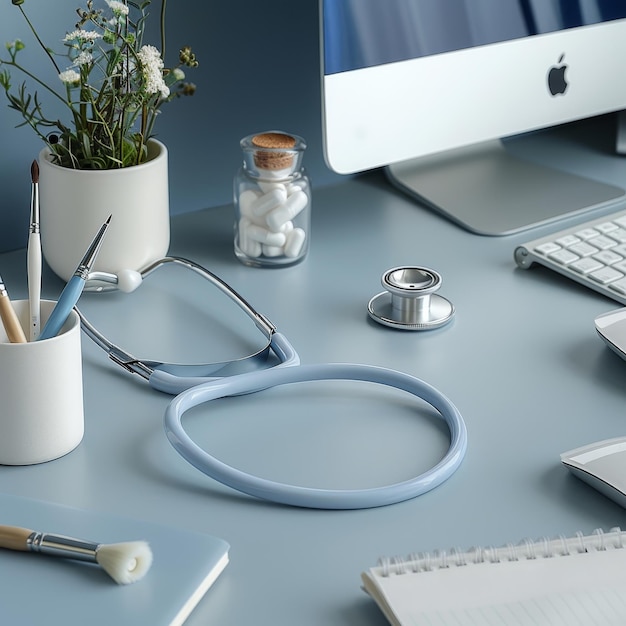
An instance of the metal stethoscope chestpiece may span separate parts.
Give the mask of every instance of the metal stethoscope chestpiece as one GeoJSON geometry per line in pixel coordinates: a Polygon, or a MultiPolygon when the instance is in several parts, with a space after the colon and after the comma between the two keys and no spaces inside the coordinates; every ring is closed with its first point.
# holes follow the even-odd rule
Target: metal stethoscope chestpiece
{"type": "Polygon", "coordinates": [[[438,328],[449,322],[454,315],[455,309],[451,302],[434,292],[438,290],[442,282],[441,276],[433,270],[417,266],[404,266],[390,269],[383,274],[381,282],[386,291],[373,297],[368,304],[368,313],[373,320],[388,327],[406,330],[428,330],[438,328]]]}

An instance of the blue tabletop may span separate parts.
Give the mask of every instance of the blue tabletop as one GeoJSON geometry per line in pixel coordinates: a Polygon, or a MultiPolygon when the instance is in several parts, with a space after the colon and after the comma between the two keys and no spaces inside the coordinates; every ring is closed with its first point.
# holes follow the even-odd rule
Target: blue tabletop
{"type": "MultiPolygon", "coordinates": [[[[311,249],[304,263],[285,269],[252,269],[237,263],[232,248],[233,207],[229,206],[173,217],[171,253],[191,258],[228,281],[291,340],[304,363],[355,362],[402,370],[435,385],[457,405],[467,424],[470,444],[462,466],[447,482],[425,495],[393,506],[358,511],[322,511],[277,505],[240,494],[204,476],[178,456],[165,437],[162,418],[170,398],[116,367],[83,335],[86,437],[76,450],[54,462],[26,467],[0,467],[0,491],[215,535],[230,543],[230,564],[191,615],[187,624],[297,624],[301,626],[382,626],[386,622],[374,603],[360,590],[360,573],[384,555],[492,544],[626,525],[626,511],[569,474],[560,464],[559,453],[588,443],[625,434],[624,410],[626,365],[596,337],[593,318],[618,304],[543,269],[519,270],[513,261],[514,246],[540,233],[494,238],[471,235],[393,190],[380,173],[371,173],[332,187],[314,190],[311,249]],[[392,330],[368,319],[367,301],[379,291],[382,272],[403,264],[429,266],[444,277],[440,292],[454,303],[457,315],[447,327],[423,333],[392,330]]],[[[382,485],[409,478],[431,467],[448,449],[448,431],[429,406],[417,406],[391,389],[344,382],[318,382],[282,387],[197,407],[185,417],[186,428],[211,454],[239,468],[275,480],[317,487],[356,488],[382,485]]],[[[180,278],[168,271],[133,294],[84,294],[80,306],[111,338],[141,356],[187,360],[226,358],[243,353],[260,338],[215,295],[202,290],[193,277],[180,278]]],[[[626,162],[600,147],[578,146],[584,159],[571,152],[577,136],[546,145],[539,158],[594,172],[599,178],[619,184],[626,179],[626,162]]],[[[0,266],[14,298],[25,297],[25,250],[0,255],[0,266]]],[[[55,298],[63,286],[49,271],[44,277],[44,297],[55,298]]]]}

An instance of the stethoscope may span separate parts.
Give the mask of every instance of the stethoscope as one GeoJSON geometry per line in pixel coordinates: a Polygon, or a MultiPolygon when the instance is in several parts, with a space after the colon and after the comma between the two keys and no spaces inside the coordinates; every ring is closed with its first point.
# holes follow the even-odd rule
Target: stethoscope
{"type": "Polygon", "coordinates": [[[210,271],[192,261],[178,257],[165,257],[153,263],[140,272],[126,270],[118,273],[92,272],[87,282],[91,290],[117,288],[128,293],[137,288],[146,277],[165,265],[173,264],[195,272],[221,291],[245,312],[267,340],[263,348],[245,357],[230,361],[196,365],[184,365],[137,358],[108,340],[77,310],[84,332],[122,368],[143,378],[156,390],[176,396],[167,407],[164,419],[165,432],[170,443],[181,456],[204,474],[238,491],[263,499],[293,506],[324,509],[356,509],[378,507],[407,500],[432,490],[450,477],[461,464],[467,445],[467,430],[460,412],[445,395],[421,379],[401,372],[376,366],[353,364],[329,364],[301,365],[298,354],[290,343],[265,316],[258,312],[230,286],[210,271]],[[195,443],[183,428],[182,419],[185,413],[192,408],[219,398],[243,395],[291,383],[324,380],[362,381],[399,389],[426,402],[436,409],[445,422],[450,432],[450,445],[445,455],[435,466],[414,478],[383,487],[339,490],[303,487],[269,480],[238,470],[213,457],[195,443]],[[276,365],[258,370],[259,365],[266,364],[272,354],[276,365]]]}

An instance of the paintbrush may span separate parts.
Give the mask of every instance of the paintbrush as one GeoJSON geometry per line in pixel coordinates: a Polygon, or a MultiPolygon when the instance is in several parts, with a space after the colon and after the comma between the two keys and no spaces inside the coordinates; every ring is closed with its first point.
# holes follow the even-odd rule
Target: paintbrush
{"type": "Polygon", "coordinates": [[[39,169],[38,162],[34,160],[31,166],[31,206],[27,256],[27,268],[30,322],[30,340],[33,341],[37,339],[40,333],[40,302],[42,271],[42,259],[40,235],[39,200],[39,169]]]}
{"type": "Polygon", "coordinates": [[[138,541],[110,544],[99,544],[65,536],[34,531],[24,528],[0,525],[0,548],[46,554],[58,557],[83,561],[98,564],[117,584],[129,584],[140,580],[148,571],[152,563],[152,553],[148,544],[144,541],[138,541]]]}
{"type": "Polygon", "coordinates": [[[8,293],[0,276],[0,318],[4,327],[7,337],[11,343],[25,343],[27,340],[25,334],[11,303],[8,293]]]}
{"type": "Polygon", "coordinates": [[[83,291],[85,283],[96,259],[112,217],[112,214],[100,228],[87,250],[73,275],[64,288],[39,337],[40,340],[47,339],[56,336],[67,319],[83,291]]]}

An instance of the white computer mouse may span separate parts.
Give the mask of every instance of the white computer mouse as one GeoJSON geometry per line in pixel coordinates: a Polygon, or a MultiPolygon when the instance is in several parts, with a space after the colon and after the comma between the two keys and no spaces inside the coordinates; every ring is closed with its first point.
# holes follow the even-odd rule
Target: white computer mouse
{"type": "Polygon", "coordinates": [[[590,444],[561,454],[561,461],[573,474],[622,506],[626,508],[626,437],[619,437],[590,444]]]}
{"type": "Polygon", "coordinates": [[[595,320],[595,326],[599,335],[613,351],[626,360],[626,308],[622,308],[617,310],[611,311],[598,316],[595,320]]]}

